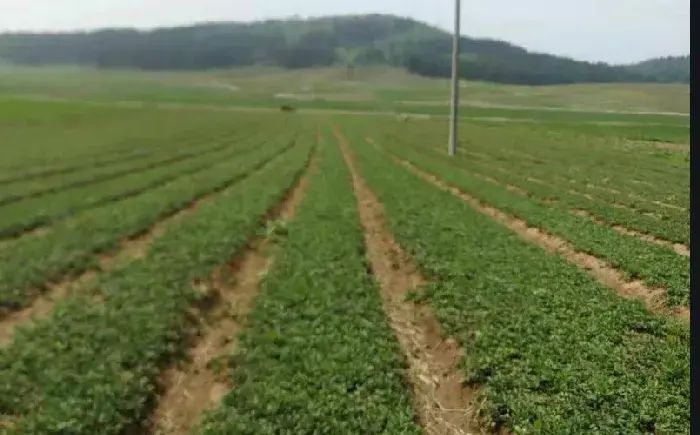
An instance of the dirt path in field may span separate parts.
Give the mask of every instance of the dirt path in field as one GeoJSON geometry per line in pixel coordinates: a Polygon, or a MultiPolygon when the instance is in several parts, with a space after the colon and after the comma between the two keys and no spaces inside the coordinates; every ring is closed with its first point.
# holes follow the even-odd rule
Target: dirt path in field
{"type": "Polygon", "coordinates": [[[56,283],[52,282],[47,282],[44,289],[28,289],[27,292],[31,300],[31,305],[18,310],[0,308],[0,347],[5,345],[11,341],[14,329],[18,325],[27,324],[35,319],[47,316],[58,302],[74,292],[89,292],[98,274],[108,272],[114,269],[117,265],[143,258],[150,243],[157,238],[162,236],[168,226],[194,212],[200,204],[214,200],[226,189],[238,182],[239,181],[211,191],[195,199],[178,210],[163,216],[146,231],[121,239],[118,244],[118,248],[109,252],[99,253],[95,255],[98,265],[96,269],[90,269],[78,275],[56,283]]]}
{"type": "Polygon", "coordinates": [[[455,339],[441,337],[439,325],[428,306],[407,301],[406,293],[425,283],[425,279],[420,276],[411,262],[384,227],[382,206],[360,176],[342,133],[335,129],[344,158],[351,172],[362,226],[364,230],[365,244],[373,272],[379,281],[382,301],[392,327],[403,349],[409,364],[408,377],[413,387],[414,409],[425,432],[431,435],[460,435],[481,434],[476,421],[476,411],[471,407],[472,390],[462,387],[463,378],[456,367],[463,353],[455,339]]]}
{"type": "MultiPolygon", "coordinates": [[[[245,318],[252,307],[262,276],[272,265],[274,257],[268,248],[274,241],[267,237],[258,237],[249,242],[244,252],[213,271],[210,278],[193,283],[196,289],[204,294],[206,299],[214,301],[197,313],[203,326],[193,341],[189,350],[187,363],[174,365],[164,371],[160,380],[162,393],[146,427],[141,433],[163,435],[186,435],[196,425],[203,412],[216,406],[230,388],[224,369],[220,374],[215,374],[208,365],[213,358],[224,358],[235,348],[235,337],[245,324],[245,318]]],[[[305,173],[287,193],[280,203],[268,212],[262,219],[265,223],[280,220],[288,221],[294,218],[308,186],[308,175],[316,171],[316,160],[313,156],[305,173]]]]}
{"type": "MultiPolygon", "coordinates": [[[[492,218],[505,226],[525,240],[540,246],[549,252],[560,256],[590,274],[603,284],[614,289],[623,297],[640,300],[645,304],[648,310],[654,313],[674,317],[685,322],[689,322],[690,313],[688,307],[680,307],[675,310],[671,310],[666,307],[666,290],[648,287],[641,280],[627,281],[621,272],[596,257],[576,250],[565,240],[547,233],[537,227],[531,227],[524,221],[506,214],[498,209],[486,204],[448,184],[434,175],[421,170],[408,162],[394,157],[395,160],[428,182],[441,189],[449,192],[465,201],[476,210],[492,218]]],[[[371,144],[381,150],[375,141],[367,141],[371,144]]]]}

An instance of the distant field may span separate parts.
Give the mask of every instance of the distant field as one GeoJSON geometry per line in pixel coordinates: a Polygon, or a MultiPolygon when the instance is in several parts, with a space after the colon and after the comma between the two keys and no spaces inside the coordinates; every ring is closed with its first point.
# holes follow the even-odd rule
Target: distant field
{"type": "MultiPolygon", "coordinates": [[[[282,101],[292,101],[304,107],[345,108],[356,110],[381,110],[444,114],[448,108],[449,85],[448,81],[414,76],[400,70],[387,68],[360,68],[350,76],[344,69],[326,69],[293,71],[261,68],[199,73],[149,73],[130,71],[101,71],[75,68],[41,69],[22,68],[0,70],[0,95],[28,95],[73,98],[195,102],[203,103],[264,106],[272,106],[282,101]]],[[[519,109],[515,114],[539,109],[593,112],[638,112],[652,114],[689,114],[689,87],[685,85],[582,85],[534,87],[498,85],[466,81],[462,87],[463,105],[472,109],[467,113],[499,114],[498,109],[519,109]]],[[[664,123],[668,116],[659,118],[664,123]]],[[[567,119],[576,119],[574,114],[567,119]]]]}
{"type": "MultiPolygon", "coordinates": [[[[268,70],[190,74],[101,73],[68,70],[11,72],[0,75],[0,339],[0,434],[251,434],[302,433],[345,434],[486,434],[502,429],[512,434],[681,434],[689,431],[689,154],[687,117],[474,107],[463,110],[457,156],[446,156],[447,124],[439,105],[410,106],[433,117],[395,117],[399,99],[444,94],[444,83],[388,72],[358,71],[357,82],[344,82],[337,69],[285,74],[268,70]],[[332,99],[293,100],[298,113],[280,113],[278,93],[301,93],[307,85],[332,99]]],[[[469,84],[464,93],[483,89],[478,101],[548,106],[559,98],[508,99],[491,85],[469,84]]]]}

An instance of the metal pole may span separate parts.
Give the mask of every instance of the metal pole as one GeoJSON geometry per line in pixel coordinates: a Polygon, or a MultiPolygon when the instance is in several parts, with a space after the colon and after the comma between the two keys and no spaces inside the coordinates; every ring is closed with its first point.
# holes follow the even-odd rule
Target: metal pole
{"type": "Polygon", "coordinates": [[[455,0],[455,12],[454,35],[452,61],[452,99],[450,125],[450,133],[448,149],[448,154],[453,157],[456,153],[456,146],[458,142],[458,121],[459,99],[459,62],[460,44],[461,4],[461,0],[455,0]]]}

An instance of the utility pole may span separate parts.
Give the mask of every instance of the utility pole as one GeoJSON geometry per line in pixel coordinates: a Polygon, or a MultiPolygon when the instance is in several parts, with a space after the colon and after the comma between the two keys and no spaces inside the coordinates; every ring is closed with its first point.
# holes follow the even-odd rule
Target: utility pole
{"type": "Polygon", "coordinates": [[[452,63],[452,99],[450,125],[450,132],[448,148],[448,154],[453,157],[456,153],[456,146],[458,142],[458,122],[459,100],[459,67],[461,14],[461,0],[455,0],[455,12],[454,33],[452,63]]]}

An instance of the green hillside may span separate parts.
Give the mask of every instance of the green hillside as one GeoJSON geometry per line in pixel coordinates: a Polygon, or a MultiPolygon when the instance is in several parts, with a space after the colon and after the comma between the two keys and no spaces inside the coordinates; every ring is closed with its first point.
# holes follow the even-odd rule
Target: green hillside
{"type": "MultiPolygon", "coordinates": [[[[451,36],[442,30],[414,20],[386,15],[359,15],[330,17],[306,20],[281,20],[250,23],[210,23],[145,31],[130,29],[108,29],[92,32],[52,34],[0,34],[0,56],[19,64],[30,65],[74,64],[113,68],[136,68],[152,70],[194,70],[251,66],[279,66],[292,69],[339,65],[347,67],[350,75],[355,66],[380,64],[406,68],[411,72],[431,77],[448,77],[451,70],[451,36]]],[[[666,82],[681,81],[685,78],[663,73],[657,75],[653,68],[613,66],[602,63],[589,63],[547,54],[535,53],[503,41],[464,37],[461,52],[462,74],[463,79],[527,85],[633,82],[666,82]]]]}
{"type": "Polygon", "coordinates": [[[650,78],[650,80],[655,80],[668,83],[673,82],[690,83],[690,55],[685,56],[674,56],[652,59],[629,66],[628,69],[634,72],[650,78]]]}

